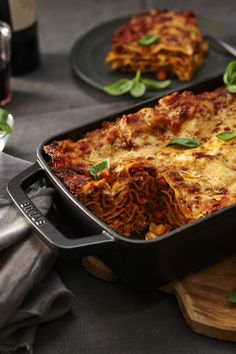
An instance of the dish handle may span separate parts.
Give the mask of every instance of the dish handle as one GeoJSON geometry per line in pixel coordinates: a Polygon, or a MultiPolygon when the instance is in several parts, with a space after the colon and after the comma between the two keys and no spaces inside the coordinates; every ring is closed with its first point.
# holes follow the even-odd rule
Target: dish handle
{"type": "Polygon", "coordinates": [[[7,185],[7,191],[10,196],[16,205],[30,223],[37,230],[40,237],[54,252],[60,255],[68,257],[81,256],[95,254],[108,249],[116,244],[114,237],[104,230],[99,234],[73,239],[65,237],[39,210],[27,195],[25,189],[29,187],[34,183],[38,181],[43,177],[45,177],[45,171],[36,163],[31,166],[9,181],[7,185]]]}

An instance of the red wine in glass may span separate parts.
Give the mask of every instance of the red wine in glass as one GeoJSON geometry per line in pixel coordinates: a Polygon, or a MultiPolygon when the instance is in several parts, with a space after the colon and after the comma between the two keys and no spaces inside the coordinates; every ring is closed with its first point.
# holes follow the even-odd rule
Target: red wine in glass
{"type": "Polygon", "coordinates": [[[0,105],[4,105],[9,102],[11,98],[10,83],[11,69],[10,62],[4,62],[0,57],[0,105]]]}

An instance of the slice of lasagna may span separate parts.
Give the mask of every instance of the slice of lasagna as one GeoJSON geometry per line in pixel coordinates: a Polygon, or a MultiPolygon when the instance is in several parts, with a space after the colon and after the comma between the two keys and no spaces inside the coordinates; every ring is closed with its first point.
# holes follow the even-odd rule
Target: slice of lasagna
{"type": "Polygon", "coordinates": [[[139,70],[143,73],[154,73],[157,79],[162,80],[172,76],[177,76],[181,81],[190,80],[198,68],[202,65],[208,46],[202,37],[194,13],[190,12],[185,12],[179,13],[171,11],[162,11],[152,10],[152,11],[132,17],[129,21],[117,29],[112,39],[112,48],[105,58],[105,62],[110,66],[112,70],[118,70],[130,73],[134,73],[139,70]]]}
{"type": "Polygon", "coordinates": [[[234,136],[233,132],[236,128],[236,94],[231,94],[222,87],[217,90],[196,95],[190,92],[174,93],[161,99],[155,107],[146,107],[135,113],[124,115],[113,122],[104,122],[101,128],[87,133],[84,137],[76,141],[68,140],[56,141],[44,147],[45,152],[50,158],[49,164],[54,173],[85,206],[116,232],[126,237],[153,239],[169,231],[213,213],[236,202],[236,138],[225,140],[220,139],[221,136],[234,136]],[[194,149],[184,145],[169,145],[177,139],[199,142],[194,149]],[[94,174],[94,167],[105,161],[110,162],[94,174]]]}

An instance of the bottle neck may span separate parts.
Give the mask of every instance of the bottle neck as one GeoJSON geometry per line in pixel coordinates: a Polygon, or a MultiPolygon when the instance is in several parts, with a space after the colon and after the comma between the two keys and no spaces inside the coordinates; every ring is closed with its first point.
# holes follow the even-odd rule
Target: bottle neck
{"type": "Polygon", "coordinates": [[[35,4],[34,0],[8,0],[9,13],[12,30],[15,32],[24,30],[32,26],[36,21],[35,8],[35,4]]]}
{"type": "Polygon", "coordinates": [[[37,24],[35,14],[35,0],[0,0],[0,20],[7,22],[10,26],[12,30],[11,53],[11,60],[12,74],[13,76],[25,74],[32,71],[38,67],[40,63],[40,57],[37,32],[37,24]]]}

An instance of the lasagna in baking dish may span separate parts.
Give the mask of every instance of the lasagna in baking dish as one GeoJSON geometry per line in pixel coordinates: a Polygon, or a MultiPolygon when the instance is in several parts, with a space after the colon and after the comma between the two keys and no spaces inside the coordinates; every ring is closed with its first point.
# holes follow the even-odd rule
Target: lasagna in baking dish
{"type": "Polygon", "coordinates": [[[236,94],[231,94],[223,87],[210,92],[195,94],[189,91],[174,93],[159,100],[156,106],[143,108],[135,113],[126,114],[112,122],[104,121],[101,128],[87,133],[80,139],[76,141],[69,140],[55,141],[43,148],[49,158],[49,164],[54,173],[77,198],[93,213],[116,232],[128,238],[153,239],[167,232],[211,214],[236,202],[236,94]]]}
{"type": "Polygon", "coordinates": [[[190,80],[195,72],[201,65],[204,59],[208,46],[202,37],[194,13],[185,11],[180,13],[169,11],[162,11],[152,10],[152,11],[132,17],[130,20],[117,29],[112,39],[112,46],[110,51],[105,58],[105,62],[114,70],[118,70],[131,73],[134,73],[139,70],[143,73],[154,73],[157,79],[162,80],[172,76],[177,76],[181,81],[190,80]]]}

